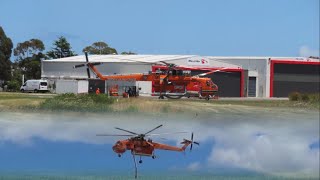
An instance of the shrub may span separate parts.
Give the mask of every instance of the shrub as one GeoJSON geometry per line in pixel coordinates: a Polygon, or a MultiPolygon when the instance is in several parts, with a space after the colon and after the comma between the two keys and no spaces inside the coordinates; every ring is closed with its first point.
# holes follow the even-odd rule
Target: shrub
{"type": "Polygon", "coordinates": [[[301,100],[305,102],[309,102],[309,98],[310,100],[309,96],[311,95],[306,94],[302,94],[301,96],[301,100]]]}
{"type": "Polygon", "coordinates": [[[67,94],[63,94],[53,97],[55,98],[48,99],[40,105],[40,109],[54,110],[58,110],[79,111],[87,111],[92,112],[105,111],[109,111],[112,109],[108,106],[114,102],[114,98],[111,98],[105,94],[95,95],[97,94],[82,94],[78,95],[71,93],[65,93],[67,94]]]}
{"type": "Polygon", "coordinates": [[[301,94],[298,92],[293,92],[289,94],[289,100],[292,101],[299,101],[301,98],[301,94]]]}
{"type": "Polygon", "coordinates": [[[315,103],[317,102],[318,104],[320,101],[320,94],[318,93],[314,93],[316,94],[310,94],[309,97],[309,101],[315,103]]]}
{"type": "Polygon", "coordinates": [[[20,89],[20,83],[18,81],[14,80],[10,81],[7,82],[8,90],[13,91],[19,91],[20,89]]]}

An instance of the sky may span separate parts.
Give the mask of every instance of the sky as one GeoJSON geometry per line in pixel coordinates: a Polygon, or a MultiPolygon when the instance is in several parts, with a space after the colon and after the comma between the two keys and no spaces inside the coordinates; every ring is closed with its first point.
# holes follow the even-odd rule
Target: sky
{"type": "Polygon", "coordinates": [[[319,56],[319,0],[271,0],[267,1],[257,0],[202,0],[198,1],[170,0],[155,1],[151,0],[119,0],[115,1],[97,0],[54,0],[27,0],[23,1],[17,0],[0,0],[0,23],[8,37],[12,39],[15,47],[18,43],[34,38],[40,39],[45,43],[46,51],[50,50],[54,41],[60,36],[65,36],[76,53],[82,54],[82,49],[97,41],[104,41],[111,47],[116,48],[118,52],[131,51],[141,54],[188,54],[208,56],[319,56]]]}
{"type": "Polygon", "coordinates": [[[144,174],[156,171],[177,174],[181,171],[185,174],[210,174],[239,173],[248,172],[295,176],[301,175],[314,176],[319,176],[319,114],[315,111],[299,111],[299,112],[276,110],[271,114],[263,109],[218,111],[210,116],[204,115],[198,115],[196,119],[192,117],[166,115],[162,116],[156,115],[151,116],[126,114],[47,113],[28,113],[0,112],[0,174],[7,171],[16,172],[27,171],[36,172],[77,172],[81,171],[86,172],[94,171],[115,173],[120,172],[133,173],[133,162],[129,151],[120,158],[112,150],[112,145],[122,137],[106,137],[96,136],[96,134],[127,134],[113,128],[118,127],[139,133],[147,132],[160,124],[164,125],[160,128],[152,133],[189,132],[186,134],[164,135],[159,138],[152,136],[153,141],[164,143],[174,146],[183,146],[179,143],[185,138],[190,139],[190,131],[194,133],[194,140],[199,142],[200,146],[194,145],[192,152],[187,149],[186,153],[156,150],[157,159],[143,158],[144,163],[139,166],[139,171],[144,174]]]}

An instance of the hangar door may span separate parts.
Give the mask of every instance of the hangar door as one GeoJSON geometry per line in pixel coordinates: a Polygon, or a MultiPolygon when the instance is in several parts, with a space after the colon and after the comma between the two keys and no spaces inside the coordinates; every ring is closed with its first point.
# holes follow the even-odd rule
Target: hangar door
{"type": "Polygon", "coordinates": [[[271,72],[271,82],[273,79],[273,87],[271,87],[271,96],[276,97],[287,97],[291,92],[310,93],[319,93],[319,70],[320,64],[311,63],[307,64],[298,64],[282,63],[272,62],[273,74],[271,72]]]}
{"type": "MultiPolygon", "coordinates": [[[[206,77],[210,77],[214,83],[218,86],[219,90],[218,91],[218,95],[221,97],[241,97],[241,72],[237,71],[233,72],[216,72],[212,74],[207,75],[206,77]]],[[[193,70],[191,71],[191,75],[195,75],[203,73],[209,71],[193,70]]]]}

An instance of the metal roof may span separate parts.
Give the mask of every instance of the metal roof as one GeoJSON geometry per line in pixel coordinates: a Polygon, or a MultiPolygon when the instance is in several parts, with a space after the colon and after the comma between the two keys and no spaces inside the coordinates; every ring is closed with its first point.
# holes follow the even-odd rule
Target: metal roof
{"type": "MultiPolygon", "coordinates": [[[[183,59],[192,57],[196,57],[196,55],[89,55],[89,61],[92,62],[133,62],[152,63],[156,63],[162,61],[167,61],[183,59]]],[[[85,56],[83,55],[78,55],[80,56],[76,56],[63,58],[49,60],[45,60],[43,61],[58,62],[85,62],[85,56]]]]}
{"type": "MultiPolygon", "coordinates": [[[[319,59],[313,59],[302,57],[288,57],[256,56],[210,56],[188,55],[89,55],[89,61],[94,62],[137,62],[152,63],[156,63],[162,61],[170,61],[189,58],[194,57],[200,57],[207,58],[211,60],[216,60],[216,61],[229,59],[227,60],[260,60],[273,59],[282,60],[280,59],[300,60],[305,61],[303,60],[319,61],[319,59]]],[[[77,55],[79,56],[75,56],[63,58],[49,60],[45,60],[43,61],[58,62],[85,62],[85,56],[83,55],[77,55]]]]}

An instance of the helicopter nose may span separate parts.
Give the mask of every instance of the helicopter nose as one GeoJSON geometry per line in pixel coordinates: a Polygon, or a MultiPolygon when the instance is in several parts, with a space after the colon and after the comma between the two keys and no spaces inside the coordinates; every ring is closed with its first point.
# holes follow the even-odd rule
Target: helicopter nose
{"type": "Polygon", "coordinates": [[[125,151],[126,150],[122,147],[117,145],[114,145],[112,148],[115,153],[120,154],[124,153],[125,151]]]}

